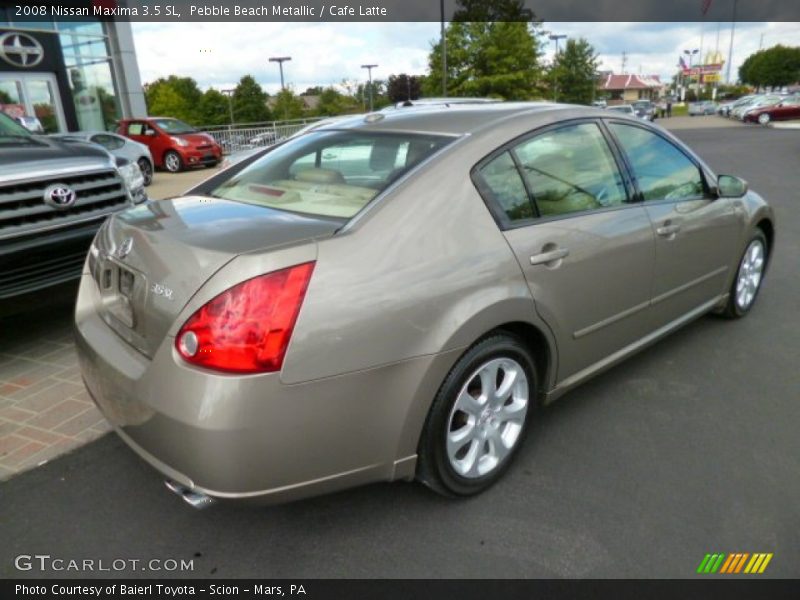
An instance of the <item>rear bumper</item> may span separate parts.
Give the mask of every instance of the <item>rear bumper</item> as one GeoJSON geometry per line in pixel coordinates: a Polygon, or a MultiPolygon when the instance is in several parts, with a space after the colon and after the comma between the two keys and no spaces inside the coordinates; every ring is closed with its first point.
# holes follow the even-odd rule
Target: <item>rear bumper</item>
{"type": "MultiPolygon", "coordinates": [[[[331,378],[290,385],[283,384],[278,373],[244,377],[219,375],[186,366],[176,353],[172,338],[165,339],[151,360],[122,341],[96,313],[96,284],[87,274],[82,278],[76,310],[76,341],[84,382],[99,408],[129,446],[166,477],[190,489],[215,498],[248,500],[260,503],[281,502],[371,482],[413,477],[416,455],[399,441],[407,432],[410,413],[417,414],[421,408],[414,406],[422,381],[438,358],[430,356],[331,378]]],[[[449,358],[439,365],[445,370],[449,358]]]]}

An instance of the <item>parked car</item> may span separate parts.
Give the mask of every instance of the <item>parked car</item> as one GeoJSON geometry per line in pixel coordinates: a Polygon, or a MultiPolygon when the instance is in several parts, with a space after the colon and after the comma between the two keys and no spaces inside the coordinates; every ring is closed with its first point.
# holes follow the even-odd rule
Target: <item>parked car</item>
{"type": "Polygon", "coordinates": [[[450,496],[477,494],[495,482],[509,466],[534,417],[533,405],[546,403],[699,316],[715,310],[731,318],[745,317],[757,297],[772,249],[774,224],[772,208],[740,178],[716,174],[678,138],[640,119],[583,107],[535,103],[439,107],[353,117],[289,140],[250,163],[243,162],[213,176],[182,197],[153,203],[110,219],[97,236],[84,269],[75,314],[79,362],[89,393],[129,446],[170,480],[169,487],[195,506],[217,498],[272,502],[302,497],[376,481],[417,479],[450,496]]]}
{"type": "Polygon", "coordinates": [[[279,138],[276,132],[272,130],[268,130],[251,138],[249,141],[250,147],[260,147],[273,145],[279,141],[279,138]]]}
{"type": "Polygon", "coordinates": [[[649,100],[640,100],[632,103],[632,106],[637,117],[644,120],[653,121],[657,118],[657,113],[655,104],[649,100]]]}
{"type": "Polygon", "coordinates": [[[110,215],[134,205],[134,198],[126,180],[136,177],[129,167],[139,170],[135,164],[117,164],[112,156],[101,147],[81,142],[70,142],[33,134],[5,114],[0,113],[0,302],[0,312],[6,313],[11,299],[19,303],[30,294],[53,286],[78,279],[90,244],[101,223],[110,215]]]}
{"type": "Polygon", "coordinates": [[[628,104],[621,105],[608,106],[606,110],[617,113],[633,117],[637,116],[635,111],[632,105],[628,104]]]}
{"type": "Polygon", "coordinates": [[[591,103],[591,106],[598,108],[606,108],[608,105],[606,100],[602,99],[600,100],[596,100],[591,103]]]}
{"type": "Polygon", "coordinates": [[[145,119],[124,119],[119,124],[117,133],[149,147],[155,168],[164,168],[170,172],[178,172],[188,167],[201,166],[214,167],[222,160],[222,149],[215,139],[207,133],[200,132],[182,121],[172,118],[153,117],[145,119]]]}
{"type": "Polygon", "coordinates": [[[40,120],[36,116],[22,115],[23,116],[11,117],[18,123],[32,133],[39,134],[44,134],[45,132],[44,128],[40,120]]]}
{"type": "Polygon", "coordinates": [[[773,121],[779,121],[796,119],[800,119],[800,95],[782,98],[777,104],[764,106],[755,108],[744,115],[744,122],[755,122],[766,125],[773,121]]]}
{"type": "Polygon", "coordinates": [[[123,158],[138,165],[144,179],[144,185],[148,186],[152,183],[154,164],[150,150],[148,146],[112,132],[94,131],[82,131],[65,134],[56,134],[52,137],[95,143],[105,148],[114,156],[123,158]]]}
{"type": "Polygon", "coordinates": [[[746,104],[750,103],[757,95],[751,94],[739,98],[730,102],[720,105],[722,108],[722,115],[727,117],[731,117],[734,109],[746,104]]]}
{"type": "Polygon", "coordinates": [[[701,101],[697,102],[689,103],[688,108],[688,116],[703,116],[716,114],[717,110],[717,105],[712,101],[701,101]]]}
{"type": "Polygon", "coordinates": [[[755,109],[763,107],[773,106],[781,101],[782,97],[777,95],[759,95],[752,98],[747,102],[733,108],[731,112],[731,116],[741,121],[743,121],[747,113],[755,109]]]}

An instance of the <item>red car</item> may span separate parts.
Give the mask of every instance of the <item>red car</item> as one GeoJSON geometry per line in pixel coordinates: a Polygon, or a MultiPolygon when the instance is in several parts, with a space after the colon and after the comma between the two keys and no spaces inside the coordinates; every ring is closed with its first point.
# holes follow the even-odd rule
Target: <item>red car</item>
{"type": "Polygon", "coordinates": [[[785,98],[775,105],[762,107],[745,114],[744,119],[745,122],[756,122],[765,125],[772,121],[800,119],[800,96],[793,96],[785,98]]]}
{"type": "Polygon", "coordinates": [[[197,131],[189,125],[175,118],[151,117],[144,119],[126,119],[121,121],[118,127],[117,133],[149,146],[156,167],[165,169],[171,172],[178,172],[188,167],[197,166],[216,166],[222,159],[222,149],[211,135],[197,131]]]}

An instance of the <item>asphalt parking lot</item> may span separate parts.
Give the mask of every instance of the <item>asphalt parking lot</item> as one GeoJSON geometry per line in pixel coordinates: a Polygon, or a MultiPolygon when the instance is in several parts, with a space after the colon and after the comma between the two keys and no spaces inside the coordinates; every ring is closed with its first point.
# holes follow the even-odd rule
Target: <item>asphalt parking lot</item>
{"type": "MultiPolygon", "coordinates": [[[[6,577],[89,576],[93,573],[15,571],[12,558],[20,554],[46,554],[67,559],[166,558],[194,560],[194,571],[169,576],[216,577],[456,577],[691,577],[707,552],[775,553],[764,577],[800,577],[800,373],[800,339],[798,259],[800,255],[800,132],[750,127],[713,127],[720,120],[711,116],[690,127],[675,123],[675,133],[699,152],[719,173],[739,174],[773,203],[777,217],[777,246],[759,299],[748,318],[735,323],[707,316],[573,392],[539,414],[512,470],[487,494],[464,501],[447,501],[414,484],[381,484],[282,506],[255,509],[221,504],[197,512],[164,490],[161,478],[112,435],[106,435],[61,458],[0,483],[0,574],[6,577]]],[[[64,304],[36,317],[38,329],[51,327],[68,353],[69,304],[64,304]]],[[[2,335],[24,335],[28,328],[20,319],[2,335]]],[[[131,572],[135,576],[158,576],[162,573],[131,572]]]]}

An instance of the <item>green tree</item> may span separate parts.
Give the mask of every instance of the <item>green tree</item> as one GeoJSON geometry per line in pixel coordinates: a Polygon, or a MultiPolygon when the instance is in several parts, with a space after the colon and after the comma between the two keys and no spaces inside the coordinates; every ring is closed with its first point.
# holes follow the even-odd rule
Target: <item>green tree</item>
{"type": "Polygon", "coordinates": [[[229,99],[219,91],[213,88],[210,88],[203,93],[200,101],[199,108],[203,125],[222,125],[231,123],[229,99]]]}
{"type": "Polygon", "coordinates": [[[594,49],[585,38],[567,40],[566,48],[558,54],[550,71],[550,79],[554,89],[553,97],[562,102],[581,104],[589,104],[593,100],[596,86],[597,56],[594,49]]]}
{"type": "Polygon", "coordinates": [[[318,116],[333,116],[343,114],[358,112],[360,109],[360,103],[356,102],[354,98],[341,93],[335,88],[331,86],[322,90],[319,94],[319,103],[315,111],[318,116]]]}
{"type": "Polygon", "coordinates": [[[245,75],[240,80],[235,89],[233,96],[234,117],[236,122],[241,123],[247,123],[262,122],[271,120],[272,116],[267,104],[268,95],[255,80],[251,75],[245,75]]]}
{"type": "Polygon", "coordinates": [[[167,78],[160,78],[146,86],[145,97],[149,114],[159,116],[168,116],[178,118],[197,125],[202,120],[198,108],[203,94],[200,90],[195,80],[189,77],[180,77],[172,75],[167,78]]]}
{"type": "Polygon", "coordinates": [[[301,96],[318,96],[322,94],[323,90],[322,86],[315,86],[307,88],[304,92],[302,92],[301,96]]]}
{"type": "Polygon", "coordinates": [[[777,45],[768,49],[757,52],[749,56],[739,68],[739,77],[742,82],[759,87],[766,86],[779,87],[800,81],[800,47],[789,47],[781,45],[777,45]]]}
{"type": "Polygon", "coordinates": [[[415,100],[419,98],[421,94],[421,78],[416,76],[411,76],[404,73],[399,75],[390,75],[387,81],[387,97],[391,102],[395,103],[407,100],[415,100]]]}
{"type": "Polygon", "coordinates": [[[275,96],[275,102],[272,108],[274,118],[284,120],[300,118],[304,116],[305,110],[305,105],[301,99],[289,88],[285,88],[275,96]]]}

